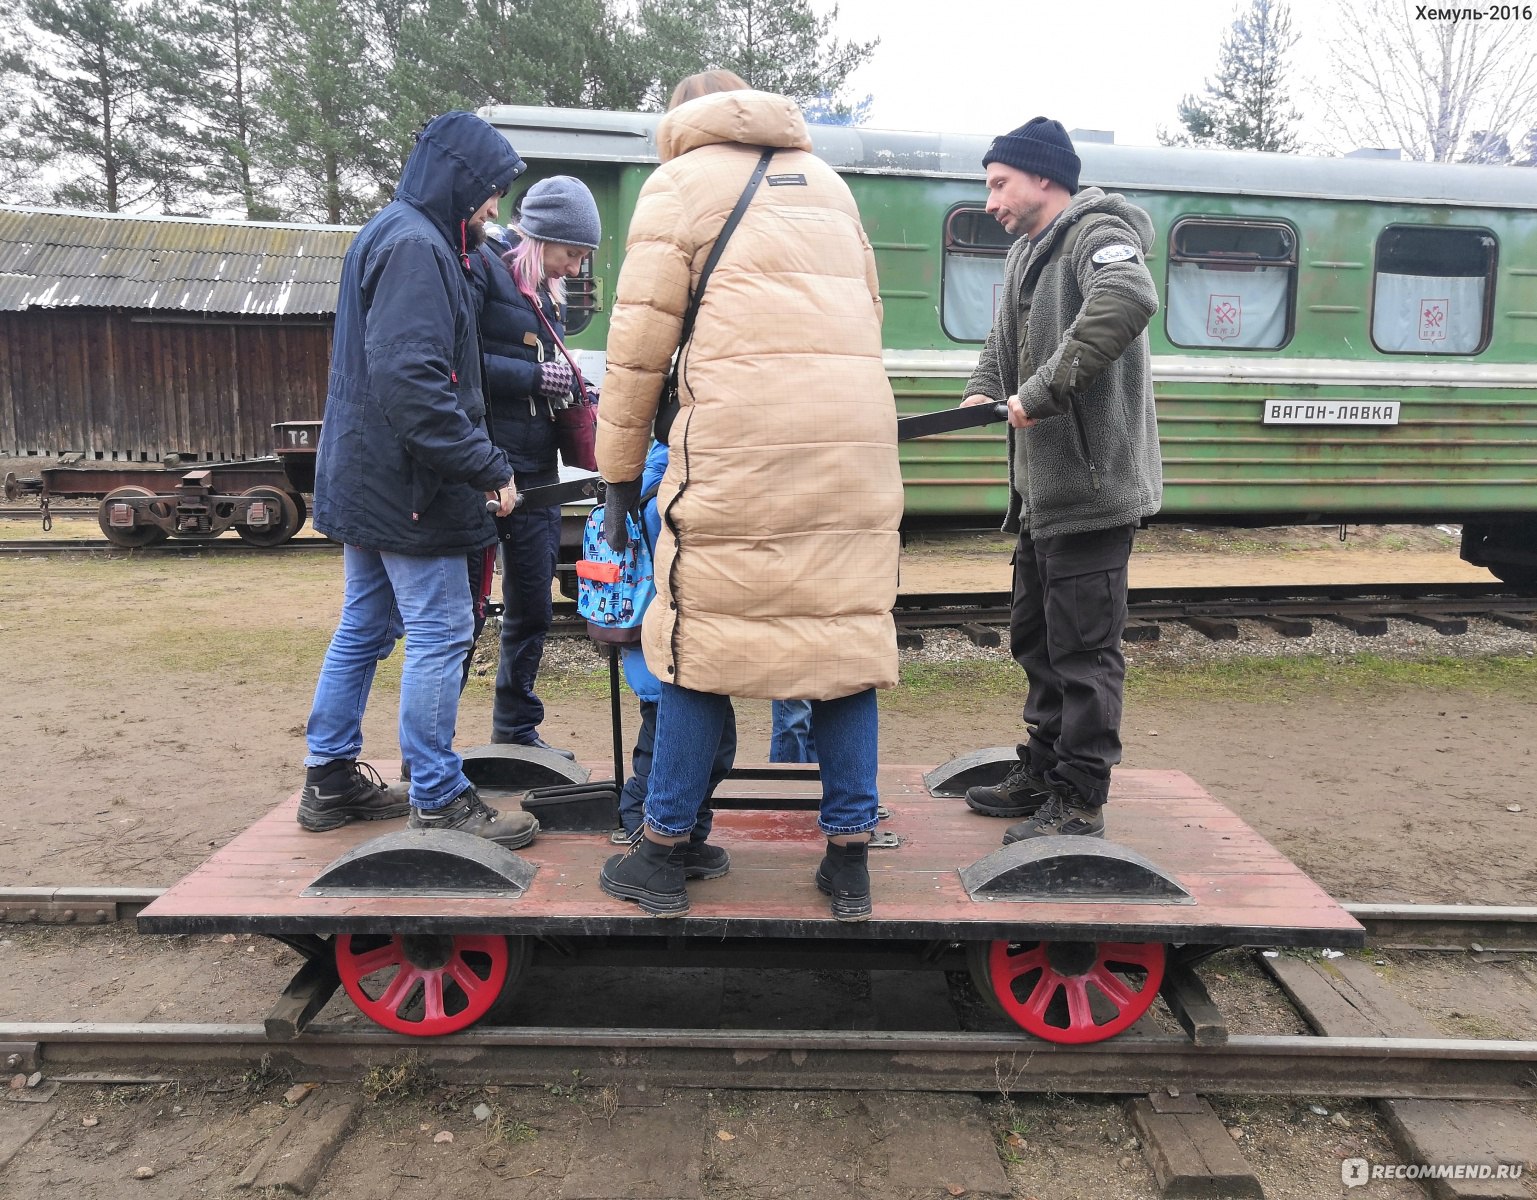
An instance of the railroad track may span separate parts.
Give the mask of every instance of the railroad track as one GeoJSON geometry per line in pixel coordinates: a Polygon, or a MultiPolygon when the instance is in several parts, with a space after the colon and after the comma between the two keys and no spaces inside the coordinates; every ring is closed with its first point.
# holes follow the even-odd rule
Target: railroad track
{"type": "MultiPolygon", "coordinates": [[[[1127,643],[1158,640],[1160,623],[1182,622],[1212,640],[1238,640],[1240,620],[1264,623],[1286,637],[1310,637],[1319,623],[1334,624],[1366,637],[1386,634],[1389,620],[1411,621],[1446,635],[1466,633],[1470,616],[1485,618],[1525,632],[1537,632],[1537,596],[1492,581],[1488,584],[1474,583],[1277,585],[1242,587],[1134,588],[1129,592],[1127,643]]],[[[1009,618],[1009,593],[992,591],[900,594],[894,611],[900,646],[920,648],[924,629],[957,629],[981,646],[998,647],[1009,618]]],[[[0,555],[49,555],[97,553],[178,554],[314,553],[336,551],[340,544],[322,538],[306,536],[267,550],[233,538],[198,540],[173,538],[131,551],[102,539],[44,539],[0,543],[0,555]]],[[[572,600],[556,601],[551,631],[554,636],[584,635],[587,629],[572,600]]]]}
{"type": "MultiPolygon", "coordinates": [[[[297,1037],[275,1011],[265,1023],[73,1022],[0,1021],[0,1054],[9,1073],[45,1072],[51,1084],[159,1081],[243,1072],[259,1061],[298,1080],[353,1081],[409,1052],[447,1083],[541,1086],[556,1078],[580,1078],[584,1087],[711,1088],[916,1091],[1112,1094],[1164,1091],[1256,1096],[1512,1100],[1537,1099],[1537,1041],[1425,1037],[1229,1036],[1207,1041],[1140,1029],[1088,1047],[1041,1042],[1014,1031],[636,1028],[559,1025],[478,1026],[459,1034],[429,1041],[343,1023],[310,1023],[297,1037]]],[[[1537,907],[1347,904],[1376,948],[1537,951],[1537,907]]],[[[0,922],[59,926],[127,920],[160,894],[160,889],[113,887],[0,888],[0,922]]]]}
{"type": "MultiPolygon", "coordinates": [[[[1537,632],[1537,595],[1523,595],[1503,584],[1427,584],[1313,585],[1241,587],[1133,588],[1129,594],[1129,622],[1124,641],[1137,642],[1158,640],[1160,622],[1183,622],[1213,640],[1237,640],[1240,620],[1260,621],[1288,637],[1309,637],[1319,623],[1328,622],[1365,636],[1385,635],[1390,619],[1412,621],[1448,635],[1466,633],[1469,617],[1483,617],[1525,632],[1537,632]]],[[[1010,596],[1007,592],[900,594],[895,612],[899,643],[911,649],[922,645],[922,630],[956,628],[980,646],[999,646],[1009,619],[1010,596]]],[[[557,602],[552,633],[570,635],[586,633],[573,601],[557,602]]]]}
{"type": "Polygon", "coordinates": [[[188,1075],[237,1074],[258,1060],[297,1079],[346,1082],[407,1052],[422,1056],[443,1082],[544,1086],[552,1079],[580,1078],[584,1086],[626,1086],[643,1077],[648,1089],[668,1087],[974,1092],[1121,1094],[1167,1090],[1249,1096],[1517,1100],[1537,1097],[1537,1042],[1470,1039],[1355,1038],[1310,1036],[1234,1036],[1222,1045],[1198,1046],[1177,1035],[1127,1035],[1084,1047],[1042,1042],[1023,1034],[879,1031],[480,1027],[431,1041],[341,1025],[311,1025],[297,1038],[275,1042],[259,1024],[173,1023],[0,1022],[0,1046],[9,1072],[44,1071],[56,1083],[126,1082],[188,1075]]]}
{"type": "Polygon", "coordinates": [[[339,543],[320,537],[300,537],[275,547],[260,547],[251,545],[238,537],[220,537],[208,539],[171,538],[141,548],[125,548],[102,539],[38,539],[0,543],[0,554],[54,556],[82,554],[160,555],[231,554],[277,554],[339,552],[342,547],[339,543]]]}
{"type": "MultiPolygon", "coordinates": [[[[38,505],[26,506],[0,506],[0,519],[13,520],[31,519],[40,522],[44,517],[43,511],[38,505]]],[[[73,507],[53,505],[48,512],[55,519],[66,518],[83,519],[88,518],[93,519],[97,516],[98,508],[94,505],[87,507],[73,507]]]]}

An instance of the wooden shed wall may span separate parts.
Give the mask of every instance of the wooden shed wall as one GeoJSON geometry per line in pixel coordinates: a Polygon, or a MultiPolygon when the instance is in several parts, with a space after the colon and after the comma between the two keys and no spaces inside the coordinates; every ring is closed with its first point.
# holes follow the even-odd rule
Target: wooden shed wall
{"type": "Polygon", "coordinates": [[[0,313],[0,455],[83,453],[97,458],[154,461],[171,452],[211,459],[260,457],[273,453],[272,422],[321,417],[329,369],[331,321],[175,320],[118,311],[50,309],[0,313]]]}

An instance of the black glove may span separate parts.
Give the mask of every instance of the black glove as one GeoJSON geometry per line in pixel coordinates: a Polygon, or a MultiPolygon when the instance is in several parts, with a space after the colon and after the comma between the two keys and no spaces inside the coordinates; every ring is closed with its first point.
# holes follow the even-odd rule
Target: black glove
{"type": "Polygon", "coordinates": [[[559,359],[538,364],[539,380],[536,386],[539,397],[553,401],[570,394],[574,384],[574,377],[570,366],[563,360],[559,359]]]}
{"type": "Polygon", "coordinates": [[[636,479],[626,482],[606,482],[603,536],[611,549],[617,553],[623,553],[628,544],[628,532],[625,519],[626,515],[637,510],[641,491],[641,480],[636,479]]]}

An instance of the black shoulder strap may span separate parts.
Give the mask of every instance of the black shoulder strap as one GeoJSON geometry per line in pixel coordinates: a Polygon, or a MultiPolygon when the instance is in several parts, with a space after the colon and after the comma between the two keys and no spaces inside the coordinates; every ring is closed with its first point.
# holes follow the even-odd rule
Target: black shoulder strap
{"type": "Polygon", "coordinates": [[[691,336],[704,291],[710,276],[720,259],[728,241],[748,207],[764,176],[771,159],[776,151],[772,148],[764,148],[754,171],[739,197],[733,210],[724,223],[701,272],[698,284],[694,291],[685,315],[679,341],[680,348],[687,344],[691,336]]]}
{"type": "Polygon", "coordinates": [[[742,218],[760,184],[775,150],[771,148],[764,148],[754,171],[715,240],[685,314],[679,340],[663,390],[654,423],[654,434],[658,441],[668,442],[672,424],[680,409],[678,377],[684,350],[691,338],[705,286],[720,258],[732,233],[742,218]]]}

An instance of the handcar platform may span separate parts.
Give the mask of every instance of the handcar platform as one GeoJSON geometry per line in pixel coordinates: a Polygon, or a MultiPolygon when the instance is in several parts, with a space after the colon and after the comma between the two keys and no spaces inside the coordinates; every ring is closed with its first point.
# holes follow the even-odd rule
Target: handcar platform
{"type": "MultiPolygon", "coordinates": [[[[1363,929],[1346,911],[1254,830],[1180,771],[1123,770],[1114,779],[1105,839],[1045,839],[1090,854],[1116,843],[1156,865],[1188,894],[1146,897],[1044,878],[1038,890],[969,893],[962,871],[998,850],[1007,821],[976,814],[959,797],[930,795],[920,766],[885,766],[879,776],[883,836],[869,854],[874,916],[862,925],[837,922],[811,880],[826,844],[814,821],[820,785],[813,771],[749,768],[749,772],[802,778],[731,778],[721,787],[711,840],[731,853],[731,871],[720,879],[689,882],[691,910],[680,918],[658,919],[599,890],[598,873],[607,858],[623,850],[599,833],[545,833],[517,855],[534,869],[525,891],[505,888],[478,895],[384,891],[372,895],[310,886],[336,859],[406,822],[363,822],[324,833],[307,832],[296,824],[297,793],[262,818],[140,913],[139,928],[149,933],[487,933],[553,935],[747,936],[856,939],[1059,939],[1349,948],[1363,944],[1363,929]],[[1050,899],[1056,890],[1071,891],[1071,899],[1050,899]]],[[[482,786],[482,795],[495,806],[517,801],[482,786]]]]}
{"type": "Polygon", "coordinates": [[[387,1029],[416,1036],[451,1034],[490,1014],[538,955],[568,962],[644,965],[965,969],[987,1005],[1031,1034],[1065,1044],[1102,1041],[1135,1025],[1160,996],[1194,1039],[1223,1040],[1226,1028],[1192,968],[1205,957],[1231,945],[1359,947],[1365,934],[1355,919],[1243,821],[1179,771],[1120,771],[1114,779],[1105,840],[1056,836],[1000,846],[1007,822],[972,812],[961,797],[969,784],[997,781],[1014,761],[1012,748],[976,752],[934,770],[890,765],[880,771],[881,820],[869,856],[874,915],[867,923],[838,923],[812,879],[826,845],[814,822],[821,786],[816,767],[738,767],[717,793],[713,840],[732,855],[726,876],[689,882],[691,910],[681,917],[659,918],[601,892],[598,871],[613,853],[614,786],[585,784],[587,770],[562,762],[528,763],[517,749],[492,746],[465,758],[490,802],[538,809],[553,826],[518,853],[460,832],[414,832],[398,822],[356,824],[318,835],[297,826],[295,794],[141,912],[138,925],[147,933],[263,933],[285,942],[307,958],[266,1021],[269,1037],[295,1037],[341,985],[362,1013],[387,1029]],[[506,786],[529,768],[569,773],[571,784],[521,793],[506,786]]]}

